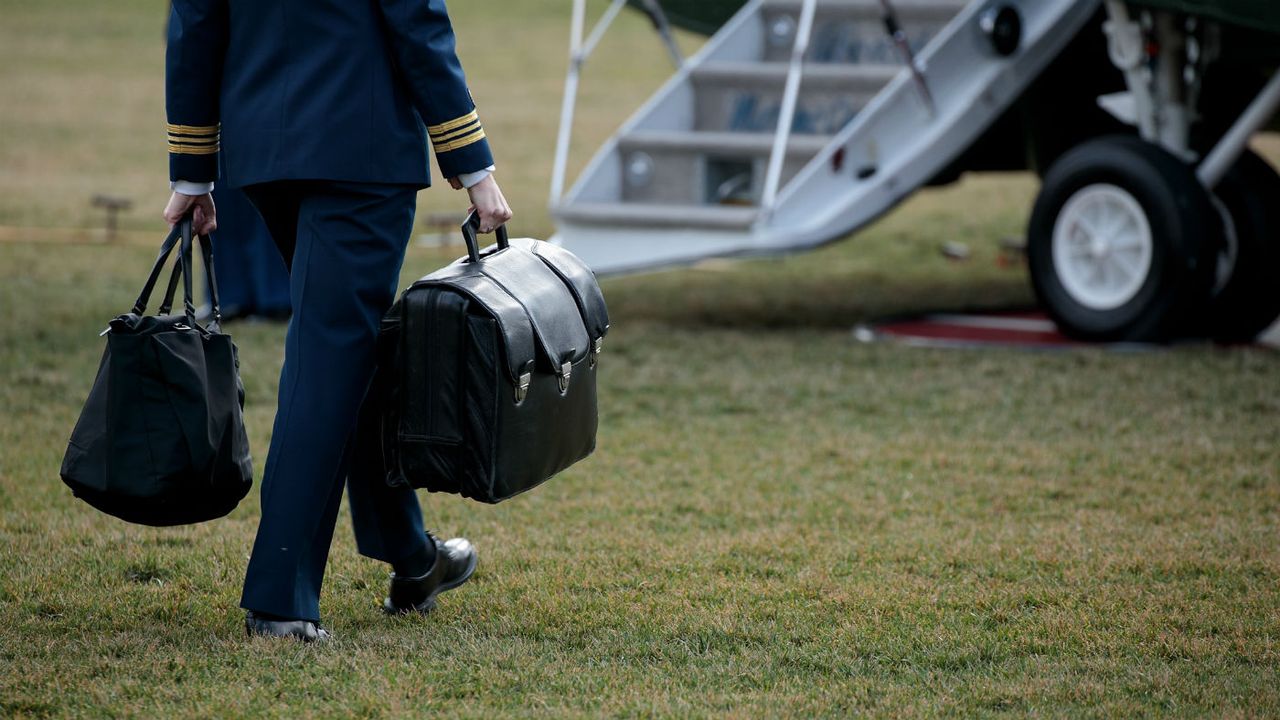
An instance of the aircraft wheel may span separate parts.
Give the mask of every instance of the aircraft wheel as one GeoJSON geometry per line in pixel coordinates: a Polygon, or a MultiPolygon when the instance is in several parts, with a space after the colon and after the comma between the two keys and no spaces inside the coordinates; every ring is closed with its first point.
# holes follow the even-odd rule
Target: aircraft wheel
{"type": "Polygon", "coordinates": [[[1188,328],[1194,311],[1203,307],[1209,296],[1220,224],[1207,194],[1189,167],[1159,147],[1130,136],[1113,136],[1087,141],[1063,155],[1047,172],[1029,222],[1027,250],[1032,284],[1039,301],[1066,334],[1085,340],[1158,342],[1169,340],[1188,328]]]}
{"type": "Polygon", "coordinates": [[[1214,190],[1224,226],[1223,240],[1218,249],[1215,283],[1204,321],[1204,333],[1221,343],[1249,343],[1280,316],[1280,175],[1263,159],[1247,149],[1214,190]]]}

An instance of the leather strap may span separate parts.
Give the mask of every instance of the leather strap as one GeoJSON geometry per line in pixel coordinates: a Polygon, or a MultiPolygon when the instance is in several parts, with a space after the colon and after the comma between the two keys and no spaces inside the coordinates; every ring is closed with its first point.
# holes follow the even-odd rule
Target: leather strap
{"type": "Polygon", "coordinates": [[[175,263],[167,285],[166,292],[158,311],[161,316],[171,313],[175,298],[177,286],[181,278],[184,291],[184,312],[194,328],[195,314],[192,289],[193,255],[195,241],[199,243],[211,300],[212,319],[208,327],[215,332],[220,332],[220,303],[218,297],[212,242],[210,235],[193,235],[189,216],[179,223],[168,236],[145,287],[133,310],[135,314],[142,315],[163,267],[176,244],[179,248],[179,260],[175,263]]]}
{"type": "Polygon", "coordinates": [[[193,222],[190,216],[186,216],[179,223],[182,239],[179,261],[182,269],[184,311],[190,327],[196,328],[192,286],[193,261],[192,257],[193,237],[193,222]]]}
{"type": "Polygon", "coordinates": [[[171,313],[176,292],[177,287],[182,275],[180,263],[175,263],[169,279],[165,295],[160,306],[157,311],[158,315],[165,316],[171,313]]]}
{"type": "Polygon", "coordinates": [[[221,313],[215,272],[214,255],[211,236],[207,235],[199,235],[201,250],[211,304],[211,321],[208,328],[216,332],[220,332],[221,313]]]}
{"type": "Polygon", "coordinates": [[[132,310],[133,313],[140,316],[144,314],[151,295],[167,260],[178,243],[180,236],[180,227],[175,225],[162,244],[160,251],[149,276],[132,310]]]}

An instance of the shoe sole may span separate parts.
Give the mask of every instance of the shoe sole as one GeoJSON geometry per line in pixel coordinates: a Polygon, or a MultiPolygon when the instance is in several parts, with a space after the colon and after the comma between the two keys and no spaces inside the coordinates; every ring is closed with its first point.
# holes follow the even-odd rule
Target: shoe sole
{"type": "Polygon", "coordinates": [[[422,602],[410,608],[395,608],[389,604],[389,599],[384,601],[383,610],[386,614],[393,615],[407,614],[413,612],[424,614],[431,612],[436,607],[436,598],[440,593],[457,588],[468,581],[478,566],[478,553],[473,553],[469,564],[463,573],[456,579],[448,583],[441,584],[422,602]]]}

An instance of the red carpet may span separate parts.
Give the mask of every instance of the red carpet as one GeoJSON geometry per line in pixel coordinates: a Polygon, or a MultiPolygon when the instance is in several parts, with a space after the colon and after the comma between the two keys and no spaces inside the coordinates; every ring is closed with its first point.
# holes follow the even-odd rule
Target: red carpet
{"type": "MultiPolygon", "coordinates": [[[[1124,350],[1152,350],[1167,346],[1132,343],[1088,344],[1076,341],[1061,334],[1046,314],[1033,312],[1000,312],[985,314],[940,313],[913,318],[859,326],[854,329],[854,337],[862,342],[891,341],[913,346],[962,348],[971,347],[1015,347],[1031,349],[1047,349],[1081,347],[1088,345],[1124,350]]],[[[1258,347],[1280,350],[1280,321],[1252,343],[1242,347],[1258,347]]],[[[1187,339],[1184,343],[1208,342],[1187,339]]]]}
{"type": "Polygon", "coordinates": [[[969,347],[1004,346],[1043,348],[1074,347],[1081,344],[1062,335],[1046,315],[1036,312],[970,314],[937,314],[906,320],[859,327],[854,331],[859,340],[885,339],[912,345],[936,347],[969,347]]]}

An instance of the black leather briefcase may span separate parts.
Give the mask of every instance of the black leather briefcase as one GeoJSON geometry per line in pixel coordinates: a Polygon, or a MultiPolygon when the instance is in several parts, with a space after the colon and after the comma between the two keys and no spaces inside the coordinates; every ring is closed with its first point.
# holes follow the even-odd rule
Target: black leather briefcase
{"type": "Polygon", "coordinates": [[[479,220],[473,215],[463,226],[469,255],[415,282],[402,295],[385,318],[379,343],[379,372],[364,410],[357,439],[356,472],[382,467],[390,484],[458,494],[493,504],[530,489],[592,453],[596,445],[598,359],[609,323],[603,296],[592,271],[573,254],[555,245],[528,239],[508,240],[505,228],[499,228],[497,245],[480,252],[474,234],[479,220]]]}

